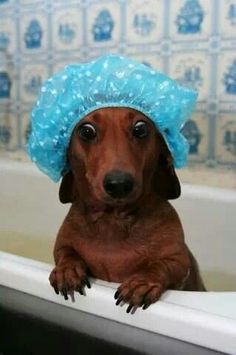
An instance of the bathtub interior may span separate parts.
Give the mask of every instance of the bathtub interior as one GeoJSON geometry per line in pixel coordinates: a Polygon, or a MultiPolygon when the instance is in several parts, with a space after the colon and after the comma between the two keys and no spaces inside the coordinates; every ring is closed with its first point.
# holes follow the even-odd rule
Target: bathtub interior
{"type": "MultiPolygon", "coordinates": [[[[53,264],[53,247],[57,232],[69,208],[69,205],[61,205],[58,199],[58,193],[59,185],[52,182],[29,164],[2,162],[3,169],[0,175],[1,187],[1,194],[0,213],[2,217],[0,224],[0,250],[10,253],[53,264]]],[[[235,256],[236,244],[235,232],[236,228],[235,210],[236,206],[236,191],[216,189],[199,186],[182,185],[182,197],[172,202],[178,213],[182,222],[185,232],[186,243],[197,258],[204,281],[208,290],[215,291],[236,291],[236,260],[235,256]]]]}

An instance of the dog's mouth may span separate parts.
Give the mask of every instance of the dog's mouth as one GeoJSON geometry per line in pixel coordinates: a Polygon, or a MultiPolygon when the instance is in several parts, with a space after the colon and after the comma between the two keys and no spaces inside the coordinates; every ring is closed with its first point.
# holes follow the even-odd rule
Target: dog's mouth
{"type": "Polygon", "coordinates": [[[105,205],[107,205],[111,207],[120,207],[130,205],[136,202],[139,197],[140,197],[141,193],[141,188],[140,190],[138,186],[134,186],[136,187],[132,190],[132,192],[126,194],[122,192],[119,195],[119,197],[110,194],[103,190],[102,191],[100,190],[96,195],[99,201],[103,203],[105,205]]]}
{"type": "Polygon", "coordinates": [[[128,198],[115,198],[105,197],[103,200],[105,204],[109,205],[110,206],[123,206],[131,203],[132,201],[133,203],[136,199],[132,198],[134,199],[128,198]]]}

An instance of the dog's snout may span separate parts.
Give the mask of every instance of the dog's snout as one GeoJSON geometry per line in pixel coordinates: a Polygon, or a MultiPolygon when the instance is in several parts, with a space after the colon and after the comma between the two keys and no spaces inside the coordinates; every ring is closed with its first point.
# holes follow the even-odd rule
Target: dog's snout
{"type": "Polygon", "coordinates": [[[105,191],[113,198],[123,198],[128,196],[131,192],[133,190],[134,182],[133,176],[129,173],[120,171],[112,171],[105,176],[103,184],[105,191]]]}

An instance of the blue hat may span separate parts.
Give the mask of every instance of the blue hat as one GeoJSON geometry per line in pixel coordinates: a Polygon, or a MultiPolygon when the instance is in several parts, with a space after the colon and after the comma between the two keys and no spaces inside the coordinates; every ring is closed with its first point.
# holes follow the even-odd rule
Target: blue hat
{"type": "Polygon", "coordinates": [[[146,65],[119,55],[105,55],[88,63],[69,65],[46,81],[43,86],[36,105],[32,110],[31,119],[31,133],[28,145],[28,152],[31,158],[43,172],[56,182],[69,168],[67,160],[67,152],[72,132],[76,124],[89,113],[97,109],[107,107],[126,107],[135,109],[141,112],[151,119],[164,138],[173,157],[175,167],[180,168],[187,164],[188,144],[181,132],[182,127],[191,114],[197,98],[197,93],[179,85],[172,79],[146,65]]]}

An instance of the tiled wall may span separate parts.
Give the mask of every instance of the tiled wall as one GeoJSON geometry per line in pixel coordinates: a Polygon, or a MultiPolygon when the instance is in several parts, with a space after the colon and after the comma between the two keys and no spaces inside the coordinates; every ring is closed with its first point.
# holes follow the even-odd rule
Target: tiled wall
{"type": "Polygon", "coordinates": [[[236,0],[101,0],[97,1],[87,0],[76,1],[64,0],[0,0],[0,47],[7,48],[7,54],[0,50],[0,146],[2,150],[19,150],[23,148],[28,134],[28,121],[29,113],[42,81],[66,64],[72,62],[85,61],[106,52],[118,52],[137,59],[163,71],[185,85],[199,89],[199,103],[191,121],[185,126],[184,131],[190,142],[190,161],[195,164],[216,167],[236,167],[236,0]]]}

